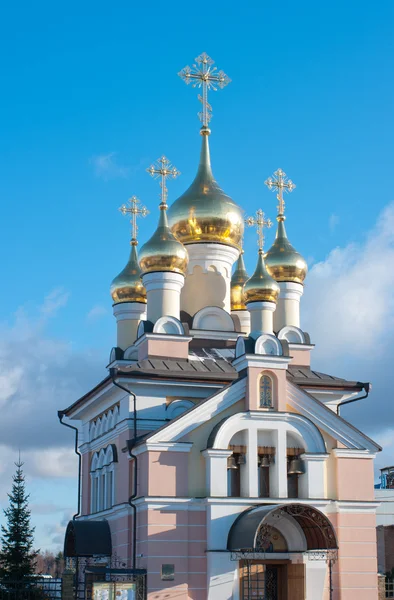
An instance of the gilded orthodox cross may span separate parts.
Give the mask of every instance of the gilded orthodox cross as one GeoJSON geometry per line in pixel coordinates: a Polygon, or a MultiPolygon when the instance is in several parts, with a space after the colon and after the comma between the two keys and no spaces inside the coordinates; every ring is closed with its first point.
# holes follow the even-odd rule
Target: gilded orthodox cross
{"type": "Polygon", "coordinates": [[[160,183],[161,191],[161,207],[167,208],[167,201],[168,191],[166,183],[167,178],[169,177],[173,179],[177,178],[181,173],[170,162],[165,156],[161,156],[157,161],[146,170],[154,179],[161,179],[160,183]]]}
{"type": "Polygon", "coordinates": [[[203,109],[199,116],[203,126],[203,129],[207,129],[212,116],[212,108],[208,102],[208,90],[217,91],[218,88],[222,89],[232,81],[222,70],[218,71],[217,67],[213,67],[214,61],[204,52],[196,58],[192,67],[186,66],[177,74],[188,84],[192,83],[192,87],[202,88],[202,96],[199,95],[199,99],[202,103],[203,109]]]}
{"type": "Polygon", "coordinates": [[[268,228],[272,227],[272,221],[267,218],[266,220],[264,212],[260,209],[257,209],[255,217],[248,217],[244,220],[247,226],[255,226],[257,230],[259,251],[263,252],[264,242],[264,228],[268,228]]]}
{"type": "Polygon", "coordinates": [[[148,209],[142,205],[140,201],[136,196],[132,196],[128,201],[129,207],[125,203],[118,209],[122,214],[126,216],[130,215],[130,222],[132,226],[131,233],[131,245],[137,245],[137,234],[138,230],[137,223],[137,217],[146,217],[149,213],[148,209]]]}
{"type": "Polygon", "coordinates": [[[284,216],[285,204],[283,196],[284,191],[286,193],[292,192],[296,186],[291,180],[287,178],[286,174],[283,170],[279,168],[274,174],[274,178],[270,177],[265,181],[265,185],[271,190],[277,190],[277,198],[279,202],[278,207],[278,216],[282,217],[284,216]]]}

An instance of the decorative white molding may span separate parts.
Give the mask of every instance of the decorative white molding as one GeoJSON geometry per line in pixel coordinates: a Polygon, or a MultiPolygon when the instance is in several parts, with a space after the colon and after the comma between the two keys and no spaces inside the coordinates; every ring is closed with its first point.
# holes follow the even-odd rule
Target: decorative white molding
{"type": "Polygon", "coordinates": [[[190,336],[186,336],[177,334],[157,333],[146,333],[139,337],[136,341],[134,345],[137,349],[144,341],[148,340],[169,341],[172,343],[177,342],[177,343],[184,342],[190,342],[192,338],[190,336]]]}
{"type": "Polygon", "coordinates": [[[259,431],[265,430],[271,431],[280,429],[284,429],[287,433],[294,433],[299,435],[305,443],[309,454],[311,452],[326,455],[326,449],[324,441],[320,432],[316,426],[310,421],[302,416],[294,413],[250,411],[250,412],[237,413],[225,420],[216,433],[213,448],[227,448],[232,437],[239,431],[253,429],[259,431]]]}
{"type": "Polygon", "coordinates": [[[367,459],[374,459],[376,456],[376,452],[372,452],[368,450],[349,449],[347,448],[341,449],[343,448],[333,448],[332,453],[339,458],[344,458],[367,459]]]}
{"type": "Polygon", "coordinates": [[[146,320],[146,303],[132,302],[125,302],[121,303],[113,304],[113,315],[116,317],[117,321],[128,320],[146,320]]]}
{"type": "Polygon", "coordinates": [[[279,295],[279,299],[296,300],[294,301],[300,302],[300,299],[303,294],[303,285],[298,283],[292,282],[279,282],[280,291],[279,295]]]}
{"type": "Polygon", "coordinates": [[[290,357],[285,357],[266,355],[243,354],[237,358],[232,361],[232,364],[236,369],[239,372],[249,367],[257,367],[262,369],[264,368],[282,370],[286,370],[291,359],[290,357]]]}
{"type": "Polygon", "coordinates": [[[168,272],[160,272],[159,271],[155,272],[147,273],[142,276],[143,283],[145,288],[147,292],[154,290],[170,290],[180,292],[184,284],[184,276],[178,273],[168,272]]]}
{"type": "Polygon", "coordinates": [[[226,458],[230,457],[233,453],[232,450],[224,449],[217,449],[210,448],[201,451],[202,456],[207,457],[211,457],[226,458]]]}
{"type": "Polygon", "coordinates": [[[292,348],[299,350],[306,349],[305,346],[302,348],[297,344],[304,345],[305,343],[305,335],[303,331],[298,327],[288,325],[282,328],[278,333],[278,339],[283,339],[289,342],[292,348]]]}
{"type": "Polygon", "coordinates": [[[335,413],[298,387],[289,382],[287,383],[288,395],[288,403],[300,413],[310,419],[321,429],[350,449],[368,450],[371,452],[376,452],[380,450],[379,446],[360,431],[336,415],[335,413]]]}
{"type": "Polygon", "coordinates": [[[198,311],[193,318],[193,329],[197,330],[220,331],[227,331],[234,332],[234,323],[229,313],[223,309],[216,306],[207,306],[198,311]]]}
{"type": "Polygon", "coordinates": [[[213,340],[236,341],[241,334],[239,332],[231,331],[212,331],[192,329],[188,332],[192,337],[196,339],[213,340]]]}
{"type": "Polygon", "coordinates": [[[323,460],[324,461],[328,459],[330,455],[329,453],[304,453],[299,457],[306,462],[319,462],[323,460]]]}
{"type": "Polygon", "coordinates": [[[262,355],[279,356],[283,356],[283,351],[282,346],[279,340],[273,335],[266,333],[264,333],[257,338],[255,344],[255,354],[262,355]]]}
{"type": "Polygon", "coordinates": [[[133,454],[137,456],[145,452],[152,451],[161,452],[165,451],[176,452],[189,453],[194,443],[188,442],[183,443],[175,442],[154,442],[147,440],[144,444],[137,446],[133,449],[133,454]]]}
{"type": "Polygon", "coordinates": [[[173,400],[166,408],[166,414],[168,419],[173,419],[179,416],[184,412],[185,412],[191,408],[195,405],[191,400],[183,399],[179,399],[177,400],[173,400]]]}
{"type": "Polygon", "coordinates": [[[231,278],[231,274],[232,266],[239,256],[239,250],[230,246],[221,244],[207,243],[199,243],[195,244],[188,244],[187,247],[189,258],[188,269],[188,273],[192,274],[195,266],[201,267],[203,272],[207,273],[214,267],[216,271],[228,279],[231,278]]]}
{"type": "Polygon", "coordinates": [[[169,316],[163,316],[157,320],[155,324],[153,329],[153,333],[163,334],[170,335],[179,335],[183,336],[185,333],[184,328],[181,322],[177,318],[169,316]]]}

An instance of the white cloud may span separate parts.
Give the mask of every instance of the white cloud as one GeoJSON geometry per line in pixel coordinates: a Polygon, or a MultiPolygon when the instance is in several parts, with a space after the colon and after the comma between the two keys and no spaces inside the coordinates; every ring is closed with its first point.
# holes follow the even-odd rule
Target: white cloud
{"type": "Polygon", "coordinates": [[[101,305],[94,305],[88,313],[86,319],[91,322],[95,321],[108,314],[108,312],[107,308],[101,305]]]}
{"type": "MultiPolygon", "coordinates": [[[[394,203],[386,207],[363,242],[333,249],[326,259],[312,267],[306,281],[305,295],[302,301],[302,325],[316,345],[313,355],[313,366],[319,370],[353,380],[372,381],[373,389],[368,399],[344,408],[341,414],[370,435],[379,436],[387,427],[387,423],[394,422],[394,403],[392,399],[392,361],[394,342],[394,203]]],[[[378,464],[385,462],[394,462],[394,444],[378,457],[378,464]]],[[[387,434],[383,438],[387,445],[387,434]]]]}
{"type": "Polygon", "coordinates": [[[130,172],[130,167],[122,165],[118,162],[117,153],[111,151],[110,153],[93,156],[90,160],[90,162],[93,166],[94,170],[96,176],[103,179],[106,181],[116,178],[127,178],[130,172]]]}

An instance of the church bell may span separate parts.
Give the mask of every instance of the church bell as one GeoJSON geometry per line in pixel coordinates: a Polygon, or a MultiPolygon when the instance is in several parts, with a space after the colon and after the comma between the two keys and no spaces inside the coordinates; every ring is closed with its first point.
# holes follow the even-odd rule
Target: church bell
{"type": "Polygon", "coordinates": [[[305,466],[303,460],[298,457],[294,457],[290,462],[289,464],[288,471],[288,475],[300,475],[305,473],[305,466]]]}
{"type": "Polygon", "coordinates": [[[270,465],[270,461],[268,455],[262,455],[259,465],[261,469],[262,468],[269,467],[270,465]]]}
{"type": "Polygon", "coordinates": [[[228,458],[227,463],[227,468],[230,469],[237,469],[238,467],[237,462],[236,464],[236,460],[233,454],[228,458]]]}

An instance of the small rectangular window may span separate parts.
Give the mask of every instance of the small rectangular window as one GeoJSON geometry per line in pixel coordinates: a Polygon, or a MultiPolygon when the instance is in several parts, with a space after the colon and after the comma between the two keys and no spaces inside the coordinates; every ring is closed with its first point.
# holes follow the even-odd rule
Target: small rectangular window
{"type": "Polygon", "coordinates": [[[175,568],[174,564],[162,564],[161,569],[161,579],[163,580],[167,580],[167,581],[176,579],[175,578],[175,568]]]}

